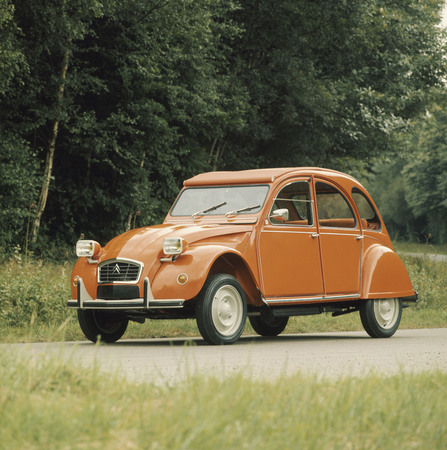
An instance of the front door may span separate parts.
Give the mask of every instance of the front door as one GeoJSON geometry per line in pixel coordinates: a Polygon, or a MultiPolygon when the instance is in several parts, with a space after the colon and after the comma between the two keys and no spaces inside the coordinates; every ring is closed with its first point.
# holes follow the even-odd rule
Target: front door
{"type": "Polygon", "coordinates": [[[260,234],[258,247],[260,264],[260,276],[263,288],[263,294],[269,302],[281,301],[281,298],[292,298],[323,295],[323,285],[320,260],[317,226],[314,219],[310,180],[304,179],[285,184],[281,186],[270,209],[269,217],[266,219],[260,234]]]}

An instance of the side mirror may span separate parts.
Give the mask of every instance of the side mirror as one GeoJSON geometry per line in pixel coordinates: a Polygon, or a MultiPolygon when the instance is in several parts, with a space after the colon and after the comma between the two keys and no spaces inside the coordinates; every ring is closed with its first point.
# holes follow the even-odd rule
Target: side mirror
{"type": "Polygon", "coordinates": [[[284,208],[285,209],[278,209],[273,211],[271,217],[270,215],[270,219],[280,222],[285,222],[289,220],[289,210],[284,208]]]}

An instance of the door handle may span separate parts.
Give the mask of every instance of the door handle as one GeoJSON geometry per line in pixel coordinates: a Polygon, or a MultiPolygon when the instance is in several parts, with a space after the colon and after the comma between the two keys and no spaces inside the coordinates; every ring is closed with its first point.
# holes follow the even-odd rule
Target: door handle
{"type": "Polygon", "coordinates": [[[311,237],[314,239],[319,236],[319,234],[315,232],[313,233],[312,233],[311,237]]]}
{"type": "Polygon", "coordinates": [[[364,238],[364,236],[362,235],[357,235],[356,238],[358,240],[360,240],[364,238]]]}

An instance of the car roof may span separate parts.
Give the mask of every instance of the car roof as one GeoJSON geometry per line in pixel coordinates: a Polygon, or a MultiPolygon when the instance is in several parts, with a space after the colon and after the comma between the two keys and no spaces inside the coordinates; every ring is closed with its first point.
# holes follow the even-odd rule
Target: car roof
{"type": "Polygon", "coordinates": [[[355,179],[344,173],[329,169],[313,167],[291,167],[287,168],[273,168],[257,169],[237,171],[224,171],[208,172],[197,175],[189,179],[184,181],[184,186],[223,185],[265,183],[272,183],[279,178],[286,177],[291,175],[302,176],[308,176],[313,175],[326,176],[330,178],[339,178],[348,179],[357,183],[355,179]]]}

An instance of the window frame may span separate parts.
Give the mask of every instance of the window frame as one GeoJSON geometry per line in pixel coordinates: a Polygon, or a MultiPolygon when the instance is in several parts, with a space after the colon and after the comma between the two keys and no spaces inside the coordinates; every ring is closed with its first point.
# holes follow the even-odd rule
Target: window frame
{"type": "MultiPolygon", "coordinates": [[[[268,213],[268,220],[270,225],[285,227],[283,226],[306,228],[310,228],[315,226],[315,221],[313,204],[314,204],[312,185],[310,179],[300,179],[296,180],[293,180],[281,186],[277,194],[274,198],[268,213]],[[308,224],[302,224],[290,222],[272,222],[271,218],[275,203],[279,197],[280,199],[280,201],[285,201],[290,202],[297,216],[299,217],[300,213],[295,206],[295,202],[306,203],[308,204],[307,208],[310,215],[307,219],[308,224]],[[308,188],[309,200],[304,200],[282,199],[278,196],[280,196],[281,192],[289,186],[298,183],[306,183],[308,188]]],[[[304,221],[305,219],[301,219],[304,221]]]]}
{"type": "Polygon", "coordinates": [[[374,217],[369,220],[365,218],[368,224],[372,221],[376,219],[377,220],[371,223],[378,223],[379,227],[378,229],[371,228],[367,227],[363,229],[365,230],[372,231],[380,233],[383,228],[383,224],[380,216],[377,209],[373,204],[366,194],[358,187],[354,186],[351,190],[351,195],[359,216],[360,220],[363,220],[360,208],[355,199],[354,194],[360,194],[366,201],[368,205],[374,213],[374,217]]]}
{"type": "Polygon", "coordinates": [[[315,199],[316,209],[317,221],[319,228],[328,229],[359,230],[359,223],[358,218],[356,212],[356,204],[354,209],[353,206],[346,195],[342,191],[341,189],[336,186],[332,183],[326,180],[316,179],[314,183],[315,191],[315,199]],[[317,190],[318,184],[323,184],[328,186],[341,196],[341,197],[345,202],[351,212],[352,218],[335,218],[335,217],[328,219],[320,219],[319,215],[318,188],[317,190]],[[335,226],[327,225],[320,223],[320,220],[350,220],[353,219],[354,226],[350,227],[339,226],[335,226]]]}

